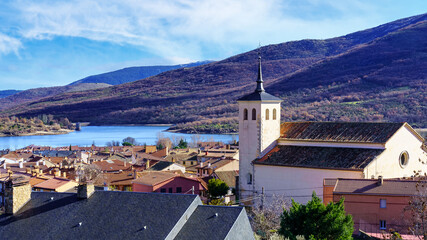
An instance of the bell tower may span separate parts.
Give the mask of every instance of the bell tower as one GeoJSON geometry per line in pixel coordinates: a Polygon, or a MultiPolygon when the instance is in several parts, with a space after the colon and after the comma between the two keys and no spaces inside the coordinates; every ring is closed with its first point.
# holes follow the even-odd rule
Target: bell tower
{"type": "Polygon", "coordinates": [[[242,201],[253,195],[254,189],[255,176],[252,161],[261,156],[270,146],[274,145],[276,141],[280,136],[280,110],[282,100],[265,92],[263,85],[261,62],[261,57],[259,56],[257,85],[255,91],[238,99],[239,113],[239,196],[242,201]]]}

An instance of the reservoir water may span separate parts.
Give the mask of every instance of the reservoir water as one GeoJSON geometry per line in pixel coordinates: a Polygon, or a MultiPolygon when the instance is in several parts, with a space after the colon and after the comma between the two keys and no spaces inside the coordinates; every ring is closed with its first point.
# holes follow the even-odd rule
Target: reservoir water
{"type": "Polygon", "coordinates": [[[107,142],[116,141],[122,142],[123,139],[127,137],[134,137],[138,143],[143,144],[151,145],[155,144],[159,135],[160,134],[173,140],[184,138],[189,143],[194,142],[194,139],[198,139],[201,141],[220,141],[226,143],[228,143],[234,140],[238,140],[238,135],[204,134],[195,135],[191,134],[176,133],[164,132],[169,128],[166,126],[84,126],[80,131],[76,131],[68,134],[58,135],[27,136],[11,137],[0,137],[0,149],[8,149],[15,150],[32,144],[40,146],[50,146],[54,147],[74,145],[83,146],[89,146],[93,143],[98,146],[105,146],[107,142]]]}

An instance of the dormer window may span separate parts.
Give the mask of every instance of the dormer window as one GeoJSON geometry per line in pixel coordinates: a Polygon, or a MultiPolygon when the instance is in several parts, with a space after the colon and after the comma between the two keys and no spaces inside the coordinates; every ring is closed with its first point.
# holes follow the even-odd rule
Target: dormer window
{"type": "Polygon", "coordinates": [[[245,107],[243,114],[244,116],[243,115],[243,120],[248,120],[248,111],[245,107]]]}
{"type": "Polygon", "coordinates": [[[254,107],[252,110],[252,120],[256,120],[256,110],[254,107]]]}

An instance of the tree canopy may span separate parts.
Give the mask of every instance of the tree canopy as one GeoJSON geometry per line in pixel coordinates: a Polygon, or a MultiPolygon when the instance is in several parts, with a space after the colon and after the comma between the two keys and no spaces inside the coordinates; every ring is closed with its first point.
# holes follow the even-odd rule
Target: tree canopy
{"type": "Polygon", "coordinates": [[[296,238],[297,235],[302,235],[307,239],[352,239],[353,227],[353,221],[351,215],[346,215],[344,208],[344,199],[342,199],[336,203],[332,202],[325,206],[313,191],[312,199],[306,205],[300,204],[292,200],[292,207],[288,210],[284,209],[281,219],[281,226],[278,232],[283,236],[292,240],[296,238]]]}
{"type": "Polygon", "coordinates": [[[229,188],[227,184],[223,181],[219,179],[217,179],[213,178],[209,180],[208,185],[208,191],[211,197],[216,198],[221,197],[219,196],[223,196],[228,193],[227,192],[229,188]]]}

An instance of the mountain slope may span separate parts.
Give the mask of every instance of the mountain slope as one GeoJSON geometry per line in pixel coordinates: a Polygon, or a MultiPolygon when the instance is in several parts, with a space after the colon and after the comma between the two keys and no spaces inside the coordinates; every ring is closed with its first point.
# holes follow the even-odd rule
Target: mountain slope
{"type": "Polygon", "coordinates": [[[0,98],[4,98],[20,92],[22,91],[18,90],[0,90],[0,98]]]}
{"type": "Polygon", "coordinates": [[[167,71],[174,70],[180,68],[192,67],[201,65],[206,64],[213,61],[200,61],[192,63],[176,65],[166,66],[153,66],[131,67],[122,69],[115,71],[90,76],[74,82],[68,85],[75,85],[81,83],[106,83],[112,85],[117,85],[138,80],[153,76],[161,73],[167,71]]]}
{"type": "MultiPolygon", "coordinates": [[[[263,74],[267,91],[284,99],[282,115],[284,120],[315,120],[334,121],[338,120],[357,121],[407,121],[418,126],[427,126],[426,98],[427,30],[427,13],[382,25],[378,27],[335,38],[324,40],[303,40],[267,46],[260,49],[263,57],[263,74]]],[[[175,123],[217,118],[235,118],[237,114],[236,99],[250,92],[255,88],[257,51],[252,51],[217,62],[188,69],[178,69],[134,82],[91,91],[68,93],[55,96],[7,110],[5,114],[16,114],[26,116],[48,113],[59,116],[66,116],[73,121],[89,121],[95,124],[154,123],[175,123]]]]}

